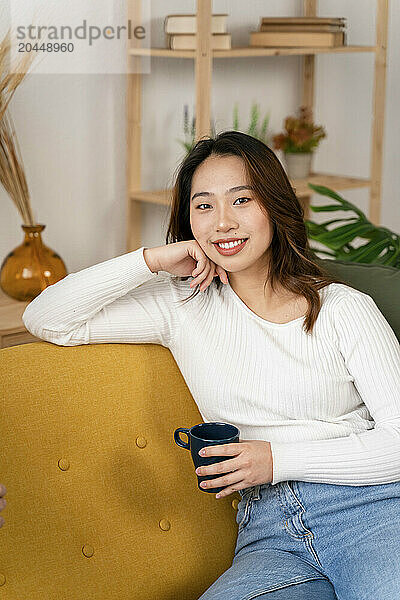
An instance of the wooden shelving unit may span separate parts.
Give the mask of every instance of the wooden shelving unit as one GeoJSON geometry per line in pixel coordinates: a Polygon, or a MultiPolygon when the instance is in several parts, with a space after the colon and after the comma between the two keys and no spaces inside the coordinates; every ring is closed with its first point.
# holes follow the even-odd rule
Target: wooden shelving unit
{"type": "MultiPolygon", "coordinates": [[[[375,52],[375,46],[343,46],[345,47],[327,48],[270,48],[242,47],[232,48],[228,50],[209,50],[214,58],[254,57],[261,56],[292,55],[297,55],[327,53],[369,52],[375,52]]],[[[129,50],[129,54],[135,56],[155,56],[177,58],[195,58],[195,50],[172,50],[164,48],[133,48],[129,50]]]]}
{"type": "MultiPolygon", "coordinates": [[[[319,173],[312,173],[308,178],[300,180],[290,180],[297,196],[302,201],[305,211],[305,218],[309,218],[310,190],[307,186],[308,182],[326,186],[338,191],[355,188],[369,187],[370,191],[368,218],[375,224],[380,224],[382,163],[385,98],[387,33],[388,15],[388,0],[376,0],[376,37],[374,46],[348,46],[333,48],[265,48],[242,47],[225,50],[211,50],[211,28],[212,0],[197,0],[197,17],[198,45],[196,50],[178,51],[165,48],[140,48],[137,40],[133,39],[132,46],[128,48],[128,60],[140,60],[140,57],[188,58],[194,61],[196,94],[196,140],[203,136],[211,134],[210,122],[212,67],[213,59],[246,58],[264,56],[303,55],[302,72],[302,104],[314,109],[314,92],[315,56],[324,53],[340,53],[371,52],[375,54],[373,101],[373,114],[371,128],[371,144],[370,177],[366,179],[319,173]]],[[[135,250],[142,245],[141,236],[141,212],[142,202],[170,206],[171,190],[141,191],[141,77],[140,72],[130,73],[128,69],[127,82],[127,205],[126,244],[127,252],[135,250]]],[[[317,16],[317,0],[303,0],[303,16],[317,16]]],[[[127,16],[140,23],[140,1],[134,4],[133,13],[127,16]]]]}

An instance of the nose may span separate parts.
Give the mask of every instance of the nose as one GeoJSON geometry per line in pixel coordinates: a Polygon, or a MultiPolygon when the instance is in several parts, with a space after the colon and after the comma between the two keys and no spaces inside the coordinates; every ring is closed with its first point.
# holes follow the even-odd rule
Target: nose
{"type": "Polygon", "coordinates": [[[228,206],[222,206],[217,209],[215,214],[216,216],[215,231],[228,231],[231,229],[238,229],[238,224],[237,220],[228,206]]]}

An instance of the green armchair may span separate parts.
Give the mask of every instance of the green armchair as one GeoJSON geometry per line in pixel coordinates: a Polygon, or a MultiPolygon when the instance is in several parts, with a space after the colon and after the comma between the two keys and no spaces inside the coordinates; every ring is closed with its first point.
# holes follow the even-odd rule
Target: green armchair
{"type": "MultiPolygon", "coordinates": [[[[153,344],[105,344],[62,347],[46,342],[38,342],[0,350],[1,441],[0,480],[7,488],[4,526],[0,530],[0,597],[6,600],[196,600],[232,563],[237,533],[236,514],[240,497],[238,493],[219,500],[215,496],[198,490],[191,456],[173,443],[173,431],[180,426],[190,427],[203,420],[169,349],[153,344]]],[[[356,288],[371,295],[400,339],[400,271],[390,267],[320,260],[321,264],[356,288]]]]}

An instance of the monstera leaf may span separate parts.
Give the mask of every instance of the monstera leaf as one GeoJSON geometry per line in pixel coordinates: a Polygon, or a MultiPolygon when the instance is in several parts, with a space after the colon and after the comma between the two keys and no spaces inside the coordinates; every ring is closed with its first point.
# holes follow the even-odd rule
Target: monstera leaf
{"type": "Polygon", "coordinates": [[[332,198],[337,203],[320,206],[309,205],[312,212],[323,212],[346,211],[356,213],[348,218],[338,218],[319,224],[307,219],[305,221],[309,238],[329,248],[331,252],[312,247],[313,252],[323,254],[339,260],[362,263],[373,263],[400,268],[400,239],[399,235],[382,226],[377,226],[370,222],[361,210],[328,187],[309,183],[308,187],[319,194],[332,198]],[[369,241],[358,247],[353,247],[352,242],[358,238],[363,238],[369,241]],[[335,227],[328,229],[328,226],[335,223],[339,224],[335,227]],[[348,223],[338,225],[344,222],[348,223]]]}

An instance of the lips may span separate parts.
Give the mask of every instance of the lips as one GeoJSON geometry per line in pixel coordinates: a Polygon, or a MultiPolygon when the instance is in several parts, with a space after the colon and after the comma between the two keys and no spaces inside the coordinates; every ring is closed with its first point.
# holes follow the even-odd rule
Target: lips
{"type": "Polygon", "coordinates": [[[218,243],[214,243],[214,245],[218,252],[223,255],[228,256],[236,254],[241,251],[244,247],[247,241],[247,239],[245,239],[242,243],[232,248],[227,248],[229,249],[218,247],[218,243]]]}

